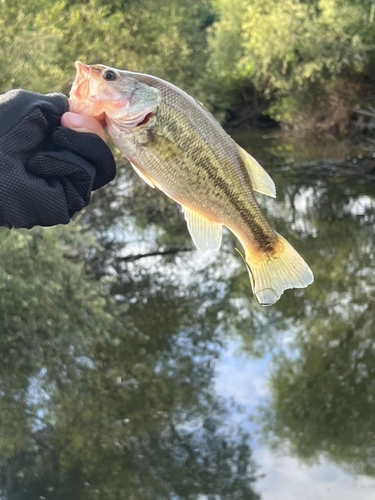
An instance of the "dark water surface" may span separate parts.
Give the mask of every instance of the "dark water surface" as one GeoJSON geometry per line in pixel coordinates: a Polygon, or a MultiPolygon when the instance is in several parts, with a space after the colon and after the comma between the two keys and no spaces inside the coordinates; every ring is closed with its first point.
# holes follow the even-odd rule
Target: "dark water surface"
{"type": "MultiPolygon", "coordinates": [[[[369,500],[375,498],[375,180],[371,173],[371,162],[348,159],[338,168],[349,152],[341,145],[330,149],[320,143],[304,145],[259,140],[250,145],[248,132],[239,136],[237,140],[262,162],[274,179],[279,193],[276,200],[257,197],[273,226],[299,250],[315,273],[315,284],[303,290],[287,291],[273,308],[262,308],[253,300],[245,266],[234,250],[235,239],[226,232],[222,249],[216,255],[201,255],[192,250],[182,217],[170,203],[166,209],[147,209],[147,217],[164,223],[145,224],[145,230],[136,229],[129,215],[125,229],[118,221],[106,230],[116,256],[107,267],[116,284],[112,289],[122,312],[126,311],[126,324],[120,323],[118,335],[82,356],[60,354],[58,341],[52,359],[44,359],[37,373],[6,370],[0,378],[0,500],[163,499],[242,499],[289,500],[312,499],[369,500]],[[132,260],[128,256],[152,253],[163,247],[175,249],[166,256],[154,255],[132,260]],[[169,232],[170,217],[178,221],[169,232]]],[[[147,203],[140,200],[135,210],[141,213],[147,203]]],[[[127,192],[127,178],[116,189],[127,192]]],[[[151,188],[141,186],[148,194],[151,188]]]]}

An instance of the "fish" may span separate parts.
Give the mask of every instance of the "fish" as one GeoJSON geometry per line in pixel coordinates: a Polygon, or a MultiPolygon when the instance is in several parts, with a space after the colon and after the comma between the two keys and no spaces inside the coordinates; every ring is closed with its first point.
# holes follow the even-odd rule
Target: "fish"
{"type": "Polygon", "coordinates": [[[230,230],[241,243],[244,253],[240,252],[246,264],[254,296],[261,305],[268,306],[276,302],[286,289],[307,287],[314,279],[311,269],[295,249],[271,227],[261,210],[253,192],[276,197],[276,188],[272,179],[259,163],[230,137],[203,104],[175,85],[155,76],[113,68],[102,64],[87,65],[77,61],[75,78],[69,95],[70,111],[96,117],[105,127],[113,143],[129,161],[136,172],[150,187],[159,189],[182,207],[188,230],[196,247],[201,251],[217,251],[221,245],[223,225],[230,230]]]}

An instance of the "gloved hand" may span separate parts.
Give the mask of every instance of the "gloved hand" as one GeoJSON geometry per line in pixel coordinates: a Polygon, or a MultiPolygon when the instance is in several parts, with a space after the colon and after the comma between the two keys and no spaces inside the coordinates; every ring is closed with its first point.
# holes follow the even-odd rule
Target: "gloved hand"
{"type": "Polygon", "coordinates": [[[0,226],[30,228],[35,225],[48,226],[68,223],[73,214],[88,204],[91,192],[109,182],[114,178],[116,171],[115,163],[112,153],[104,141],[94,134],[78,132],[60,125],[61,115],[68,110],[68,99],[62,94],[41,95],[21,90],[14,90],[0,96],[0,226]]]}

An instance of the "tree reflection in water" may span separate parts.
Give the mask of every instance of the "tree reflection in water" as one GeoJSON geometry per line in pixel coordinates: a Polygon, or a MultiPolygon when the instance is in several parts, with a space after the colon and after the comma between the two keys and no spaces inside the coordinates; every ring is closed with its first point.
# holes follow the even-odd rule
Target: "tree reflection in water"
{"type": "MultiPolygon", "coordinates": [[[[308,462],[315,461],[322,457],[341,465],[354,474],[375,475],[375,342],[374,335],[375,313],[375,254],[374,250],[375,208],[373,181],[371,177],[359,177],[355,171],[346,175],[324,175],[327,169],[321,172],[316,168],[304,177],[300,184],[309,184],[308,222],[314,227],[315,238],[304,250],[304,255],[315,271],[315,284],[306,291],[305,301],[300,305],[299,320],[287,347],[279,349],[274,359],[270,382],[271,396],[261,412],[264,433],[269,443],[308,462]]],[[[293,203],[292,187],[284,189],[288,203],[293,203]]],[[[288,316],[290,308],[280,301],[280,309],[288,316]]]]}
{"type": "Polygon", "coordinates": [[[256,499],[256,468],[245,429],[231,423],[231,414],[241,411],[230,402],[217,396],[214,388],[215,364],[231,334],[242,339],[242,349],[251,356],[274,358],[269,371],[270,395],[257,415],[268,443],[310,462],[322,455],[360,474],[374,475],[374,350],[372,337],[374,320],[374,211],[373,184],[357,182],[358,177],[327,175],[315,165],[312,169],[276,167],[273,173],[280,194],[277,202],[260,200],[273,226],[298,249],[315,272],[315,284],[304,290],[288,291],[274,307],[266,309],[254,303],[246,270],[233,250],[234,240],[226,233],[223,250],[204,269],[195,257],[179,208],[123,169],[113,186],[99,193],[79,222],[66,228],[28,232],[1,231],[1,294],[0,441],[1,495],[8,500],[85,498],[122,499],[190,498],[256,499]],[[167,254],[132,261],[127,257],[156,251],[167,254]]]}
{"type": "MultiPolygon", "coordinates": [[[[212,383],[215,362],[223,339],[219,326],[221,299],[214,287],[206,286],[203,291],[196,282],[186,289],[161,269],[151,276],[141,272],[141,265],[118,280],[93,281],[75,259],[74,249],[79,235],[69,242],[69,229],[61,229],[54,237],[49,229],[32,233],[3,233],[10,245],[2,245],[4,274],[8,275],[8,297],[3,295],[0,384],[1,403],[0,422],[0,458],[2,495],[8,500],[103,498],[107,499],[154,498],[219,498],[258,499],[252,487],[256,477],[247,433],[240,427],[231,427],[227,417],[232,404],[215,396],[212,383]],[[62,237],[67,244],[66,254],[59,250],[62,237]],[[116,300],[106,296],[112,285],[116,300]],[[18,254],[14,249],[18,240],[22,242],[18,254]]],[[[86,242],[85,252],[91,256],[97,249],[86,242]]]]}

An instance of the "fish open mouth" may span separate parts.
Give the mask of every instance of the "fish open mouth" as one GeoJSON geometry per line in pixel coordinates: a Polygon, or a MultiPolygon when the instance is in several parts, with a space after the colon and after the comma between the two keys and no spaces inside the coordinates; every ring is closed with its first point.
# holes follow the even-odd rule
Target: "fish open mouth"
{"type": "Polygon", "coordinates": [[[77,99],[83,100],[87,100],[89,96],[90,84],[90,67],[78,61],[75,64],[77,72],[72,87],[70,94],[72,98],[77,99]]]}
{"type": "Polygon", "coordinates": [[[92,74],[92,70],[90,66],[77,61],[75,64],[76,68],[76,75],[70,92],[69,105],[69,110],[72,112],[90,115],[95,117],[101,124],[104,128],[106,125],[106,119],[105,114],[97,104],[95,98],[91,95],[92,91],[92,85],[93,81],[92,74]]]}

